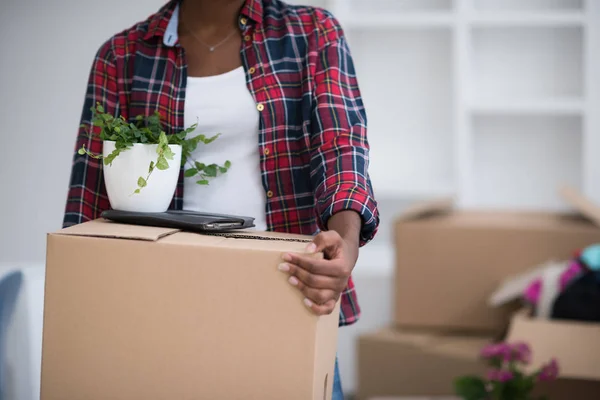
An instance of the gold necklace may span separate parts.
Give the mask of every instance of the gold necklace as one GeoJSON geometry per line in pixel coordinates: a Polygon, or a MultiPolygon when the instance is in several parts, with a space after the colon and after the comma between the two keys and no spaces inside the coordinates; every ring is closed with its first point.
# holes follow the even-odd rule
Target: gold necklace
{"type": "Polygon", "coordinates": [[[202,40],[192,31],[185,25],[182,20],[182,24],[186,31],[190,33],[195,40],[209,49],[210,52],[214,52],[216,48],[220,46],[226,42],[236,33],[237,29],[237,28],[233,30],[230,34],[222,40],[216,44],[212,46],[206,43],[202,40]]]}

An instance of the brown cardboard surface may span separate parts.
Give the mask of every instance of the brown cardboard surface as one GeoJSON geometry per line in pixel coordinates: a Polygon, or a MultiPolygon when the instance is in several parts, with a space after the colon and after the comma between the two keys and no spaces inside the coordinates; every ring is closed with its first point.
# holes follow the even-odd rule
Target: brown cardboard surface
{"type": "Polygon", "coordinates": [[[110,399],[116,400],[189,399],[331,399],[339,308],[330,316],[316,317],[303,305],[301,294],[287,283],[287,276],[276,269],[283,251],[302,252],[308,239],[277,234],[277,238],[241,239],[158,230],[154,228],[125,226],[104,221],[95,221],[49,235],[47,253],[41,400],[110,399]]]}
{"type": "Polygon", "coordinates": [[[546,320],[530,317],[528,311],[522,310],[513,316],[507,338],[510,341],[524,341],[530,344],[533,354],[531,368],[538,368],[543,364],[554,358],[558,360],[560,367],[560,376],[566,378],[595,380],[600,381],[600,347],[598,343],[600,336],[600,324],[555,320],[546,320]]]}
{"type": "Polygon", "coordinates": [[[528,310],[521,310],[512,317],[509,331],[506,340],[511,342],[523,341],[529,344],[532,350],[532,362],[529,370],[536,370],[553,358],[556,358],[559,364],[559,380],[547,383],[543,383],[536,389],[538,394],[548,395],[552,400],[594,400],[600,398],[600,347],[597,342],[600,337],[600,324],[555,320],[544,320],[531,317],[528,310]]]}
{"type": "Polygon", "coordinates": [[[426,332],[399,331],[391,329],[385,329],[361,336],[358,342],[358,400],[365,400],[375,397],[392,396],[443,396],[453,394],[453,382],[457,376],[469,374],[480,374],[485,372],[485,366],[478,358],[481,348],[491,342],[491,338],[470,336],[455,336],[426,332]]]}
{"type": "Polygon", "coordinates": [[[463,331],[500,331],[505,328],[514,309],[510,307],[495,308],[488,306],[488,298],[506,276],[528,270],[533,266],[555,259],[567,259],[577,249],[600,241],[600,229],[590,221],[577,215],[552,213],[473,211],[455,211],[404,220],[400,217],[395,230],[396,257],[394,321],[396,326],[430,328],[463,331]]]}

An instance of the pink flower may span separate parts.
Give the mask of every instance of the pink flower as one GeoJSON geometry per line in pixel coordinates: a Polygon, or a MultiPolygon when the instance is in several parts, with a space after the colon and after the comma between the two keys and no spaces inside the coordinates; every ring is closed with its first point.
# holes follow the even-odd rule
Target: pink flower
{"type": "Polygon", "coordinates": [[[490,381],[494,381],[502,383],[512,380],[514,376],[512,372],[507,370],[492,369],[488,371],[487,375],[487,379],[490,381]]]}
{"type": "Polygon", "coordinates": [[[512,345],[512,360],[521,362],[527,364],[531,362],[531,350],[529,345],[523,342],[517,342],[512,345]]]}
{"type": "Polygon", "coordinates": [[[522,342],[518,342],[513,344],[501,343],[488,345],[481,350],[481,357],[488,360],[499,359],[505,362],[509,362],[516,361],[524,363],[529,363],[531,359],[531,351],[528,345],[522,342]]]}
{"type": "Polygon", "coordinates": [[[558,363],[556,359],[552,359],[549,363],[543,366],[539,373],[538,378],[541,381],[549,381],[554,380],[558,377],[559,371],[558,363]]]}
{"type": "Polygon", "coordinates": [[[509,345],[505,343],[499,343],[497,344],[491,344],[484,347],[481,352],[481,357],[485,359],[494,359],[499,358],[503,360],[510,357],[512,351],[509,345]]]}

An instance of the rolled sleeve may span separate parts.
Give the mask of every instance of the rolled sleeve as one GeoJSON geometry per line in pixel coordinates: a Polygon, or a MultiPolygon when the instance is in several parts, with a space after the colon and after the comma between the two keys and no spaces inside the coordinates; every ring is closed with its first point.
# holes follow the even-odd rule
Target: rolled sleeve
{"type": "Polygon", "coordinates": [[[361,217],[363,222],[360,237],[361,246],[373,239],[379,227],[379,215],[368,170],[369,162],[369,146],[367,138],[367,118],[348,45],[339,26],[335,20],[329,19],[328,23],[334,28],[326,27],[328,32],[336,31],[334,40],[325,39],[315,61],[311,143],[311,176],[316,198],[319,228],[326,230],[329,218],[339,212],[349,210],[357,212],[361,217]]]}

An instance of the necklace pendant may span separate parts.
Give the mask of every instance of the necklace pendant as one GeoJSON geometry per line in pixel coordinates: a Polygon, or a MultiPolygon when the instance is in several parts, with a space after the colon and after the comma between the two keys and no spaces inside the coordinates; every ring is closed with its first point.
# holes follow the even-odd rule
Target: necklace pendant
{"type": "Polygon", "coordinates": [[[215,48],[216,47],[210,47],[209,50],[210,52],[214,52],[215,48]]]}

